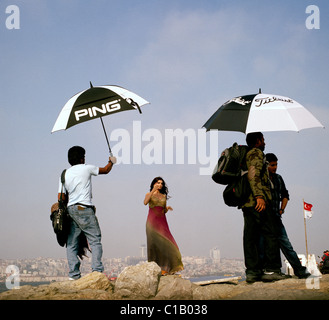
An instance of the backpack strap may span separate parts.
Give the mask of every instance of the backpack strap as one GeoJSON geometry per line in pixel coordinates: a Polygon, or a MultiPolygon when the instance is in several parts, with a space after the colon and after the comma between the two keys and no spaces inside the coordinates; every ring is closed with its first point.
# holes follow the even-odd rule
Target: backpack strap
{"type": "Polygon", "coordinates": [[[65,182],[65,177],[66,169],[64,169],[61,175],[61,181],[63,185],[65,182]]]}
{"type": "Polygon", "coordinates": [[[65,177],[66,169],[64,169],[61,175],[61,184],[62,182],[61,193],[60,200],[63,201],[63,189],[65,181],[65,177]]]}
{"type": "MultiPolygon", "coordinates": [[[[246,157],[247,153],[252,149],[245,145],[239,145],[240,158],[239,163],[239,167],[241,171],[241,176],[248,173],[248,170],[246,161],[246,157]]],[[[236,142],[235,144],[237,144],[236,142]]]]}

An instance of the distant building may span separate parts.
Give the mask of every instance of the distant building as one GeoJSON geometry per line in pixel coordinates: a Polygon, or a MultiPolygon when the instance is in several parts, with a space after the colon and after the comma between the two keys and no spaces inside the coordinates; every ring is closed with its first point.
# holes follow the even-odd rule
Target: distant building
{"type": "Polygon", "coordinates": [[[140,247],[140,257],[142,258],[146,258],[147,253],[147,249],[145,244],[142,244],[140,247]]]}
{"type": "Polygon", "coordinates": [[[211,249],[210,252],[210,257],[214,263],[220,263],[220,250],[216,247],[215,247],[211,249]]]}
{"type": "Polygon", "coordinates": [[[136,265],[142,262],[145,262],[145,258],[139,257],[134,257],[128,256],[124,258],[125,262],[128,266],[136,265]]]}

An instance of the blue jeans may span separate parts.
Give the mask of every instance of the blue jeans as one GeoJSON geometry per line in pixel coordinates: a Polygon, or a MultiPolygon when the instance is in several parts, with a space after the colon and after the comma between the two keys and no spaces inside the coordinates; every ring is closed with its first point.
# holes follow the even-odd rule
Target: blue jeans
{"type": "MultiPolygon", "coordinates": [[[[277,226],[277,236],[279,244],[279,246],[282,252],[292,267],[296,276],[300,276],[304,275],[307,271],[306,267],[302,266],[302,265],[298,256],[296,252],[295,252],[289,239],[285,228],[282,222],[282,221],[281,217],[275,216],[275,223],[277,226]]],[[[263,260],[265,251],[264,246],[264,241],[263,237],[261,237],[260,242],[260,256],[261,260],[263,260]]]]}
{"type": "Polygon", "coordinates": [[[69,216],[72,218],[71,223],[70,230],[67,241],[67,256],[69,268],[69,277],[76,279],[81,278],[80,267],[80,261],[77,255],[79,247],[79,235],[83,232],[87,238],[92,254],[92,271],[103,272],[104,268],[101,259],[102,259],[102,255],[101,232],[98,221],[93,209],[76,205],[73,205],[68,207],[69,216]]]}
{"type": "Polygon", "coordinates": [[[287,233],[283,224],[281,218],[277,218],[279,229],[279,233],[278,237],[280,248],[282,252],[292,267],[296,276],[303,275],[306,271],[306,267],[302,266],[297,254],[294,250],[288,237],[287,233]]]}

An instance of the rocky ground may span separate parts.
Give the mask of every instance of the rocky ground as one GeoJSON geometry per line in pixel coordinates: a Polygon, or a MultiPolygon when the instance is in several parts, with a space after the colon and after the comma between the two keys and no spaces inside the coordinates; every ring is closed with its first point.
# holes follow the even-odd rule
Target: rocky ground
{"type": "Polygon", "coordinates": [[[320,277],[305,279],[292,278],[270,283],[257,282],[253,284],[248,284],[244,281],[236,283],[223,283],[200,286],[176,275],[160,276],[161,270],[154,262],[125,268],[116,281],[112,282],[102,273],[94,272],[87,275],[78,280],[72,281],[55,282],[47,285],[33,286],[22,286],[18,289],[13,289],[0,294],[0,300],[329,300],[329,275],[324,275],[320,277]]]}

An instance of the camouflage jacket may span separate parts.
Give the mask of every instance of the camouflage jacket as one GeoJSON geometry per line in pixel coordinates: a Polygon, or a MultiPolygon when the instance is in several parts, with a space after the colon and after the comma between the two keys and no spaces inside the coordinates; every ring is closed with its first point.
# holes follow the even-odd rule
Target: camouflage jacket
{"type": "Polygon", "coordinates": [[[247,153],[246,158],[246,162],[248,170],[248,178],[251,188],[252,192],[247,201],[243,207],[256,207],[256,197],[261,196],[267,203],[271,201],[271,194],[269,174],[267,168],[267,166],[264,153],[258,148],[253,148],[247,153]]]}

